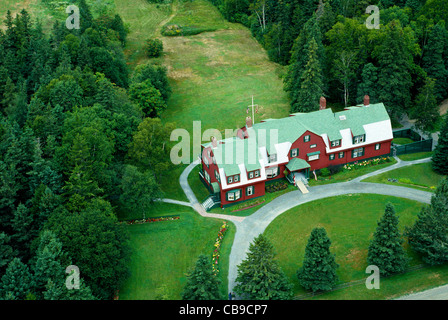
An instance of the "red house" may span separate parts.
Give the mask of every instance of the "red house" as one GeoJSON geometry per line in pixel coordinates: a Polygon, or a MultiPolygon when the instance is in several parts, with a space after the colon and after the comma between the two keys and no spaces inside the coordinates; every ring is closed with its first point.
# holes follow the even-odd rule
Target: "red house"
{"type": "Polygon", "coordinates": [[[273,180],[285,177],[291,182],[297,182],[298,186],[307,181],[314,170],[385,155],[390,153],[393,136],[390,118],[383,104],[371,104],[367,95],[363,105],[349,107],[340,112],[334,113],[326,107],[325,97],[320,100],[320,111],[308,113],[295,113],[286,118],[265,120],[254,125],[250,117],[246,118],[246,125],[238,131],[236,137],[219,141],[212,138],[212,142],[202,145],[202,169],[199,176],[212,195],[203,205],[207,209],[218,203],[222,207],[263,196],[265,192],[265,184],[273,180]]]}

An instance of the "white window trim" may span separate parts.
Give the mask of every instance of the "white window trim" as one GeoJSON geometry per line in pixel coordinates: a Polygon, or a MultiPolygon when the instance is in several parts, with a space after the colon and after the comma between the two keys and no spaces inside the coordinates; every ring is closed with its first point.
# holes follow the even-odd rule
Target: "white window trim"
{"type": "Polygon", "coordinates": [[[246,195],[249,196],[253,195],[254,193],[254,186],[250,186],[246,188],[246,195]]]}
{"type": "Polygon", "coordinates": [[[308,157],[308,161],[318,160],[320,158],[318,153],[317,155],[313,155],[308,157]]]}

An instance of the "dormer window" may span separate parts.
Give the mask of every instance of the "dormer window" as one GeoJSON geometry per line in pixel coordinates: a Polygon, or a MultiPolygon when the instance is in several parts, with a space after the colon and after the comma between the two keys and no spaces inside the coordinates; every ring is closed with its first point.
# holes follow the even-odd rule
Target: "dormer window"
{"type": "Polygon", "coordinates": [[[230,184],[239,182],[239,173],[238,175],[228,176],[227,179],[227,183],[230,184]]]}
{"type": "Polygon", "coordinates": [[[353,137],[353,144],[357,144],[365,142],[365,133],[364,135],[360,135],[356,136],[353,137]]]}
{"type": "Polygon", "coordinates": [[[256,170],[254,171],[248,172],[248,179],[252,179],[256,178],[260,176],[260,170],[256,170]]]}
{"type": "Polygon", "coordinates": [[[276,162],[277,160],[277,154],[273,154],[269,155],[269,163],[276,162]]]}
{"type": "Polygon", "coordinates": [[[333,140],[335,141],[331,141],[331,147],[336,147],[340,146],[341,142],[341,140],[333,140]]]}

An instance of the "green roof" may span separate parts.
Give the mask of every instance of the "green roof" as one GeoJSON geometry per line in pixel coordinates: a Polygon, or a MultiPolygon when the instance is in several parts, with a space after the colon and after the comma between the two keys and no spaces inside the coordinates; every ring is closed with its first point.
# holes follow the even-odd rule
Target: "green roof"
{"type": "Polygon", "coordinates": [[[294,171],[301,170],[306,168],[310,168],[310,166],[305,160],[297,158],[292,158],[286,166],[287,169],[292,172],[294,171]]]}
{"type": "Polygon", "coordinates": [[[220,185],[216,182],[214,182],[211,184],[213,189],[214,194],[219,193],[220,191],[220,185]]]}
{"type": "Polygon", "coordinates": [[[315,151],[317,152],[308,153],[307,156],[311,156],[320,154],[320,151],[315,151]]]}

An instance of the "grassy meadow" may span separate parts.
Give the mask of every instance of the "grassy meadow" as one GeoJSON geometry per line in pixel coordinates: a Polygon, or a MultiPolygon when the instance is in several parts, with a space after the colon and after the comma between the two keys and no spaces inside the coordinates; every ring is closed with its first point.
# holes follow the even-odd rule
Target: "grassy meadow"
{"type": "MultiPolygon", "coordinates": [[[[221,220],[204,218],[200,216],[190,208],[168,204],[164,204],[163,211],[165,215],[181,215],[179,220],[159,222],[128,226],[133,249],[130,265],[130,276],[120,290],[119,296],[120,300],[150,300],[155,299],[158,291],[165,285],[169,298],[174,299],[181,299],[181,293],[186,281],[186,275],[194,266],[199,255],[203,253],[211,257],[214,247],[214,243],[222,224],[221,220]]],[[[223,299],[227,294],[228,257],[236,228],[229,222],[230,227],[225,236],[221,247],[220,270],[219,276],[222,281],[221,288],[223,299]]]]}

